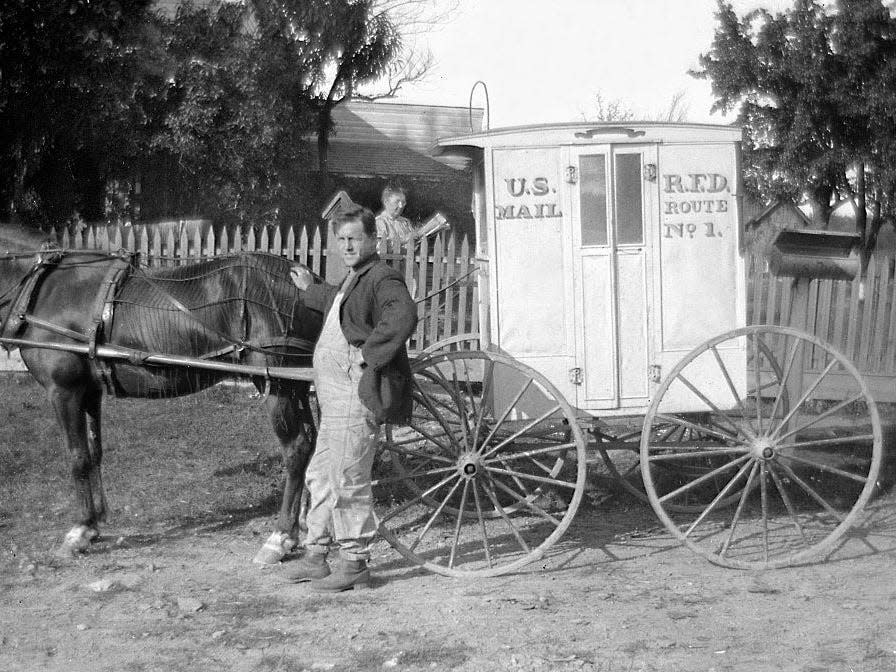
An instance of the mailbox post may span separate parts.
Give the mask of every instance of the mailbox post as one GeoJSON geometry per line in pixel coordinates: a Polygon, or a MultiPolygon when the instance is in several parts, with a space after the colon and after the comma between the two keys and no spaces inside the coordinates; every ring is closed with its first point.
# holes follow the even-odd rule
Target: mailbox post
{"type": "MultiPolygon", "coordinates": [[[[792,297],[788,325],[810,334],[814,332],[810,310],[810,287],[813,279],[853,280],[861,268],[861,237],[857,234],[811,230],[781,230],[771,246],[768,259],[770,272],[777,277],[788,277],[792,279],[792,297]]],[[[800,354],[801,360],[795,367],[791,377],[795,389],[802,394],[805,352],[800,354]]]]}

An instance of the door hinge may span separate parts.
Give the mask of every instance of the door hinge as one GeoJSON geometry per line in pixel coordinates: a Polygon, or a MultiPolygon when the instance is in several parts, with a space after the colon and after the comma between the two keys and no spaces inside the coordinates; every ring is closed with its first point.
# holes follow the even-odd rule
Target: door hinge
{"type": "Polygon", "coordinates": [[[583,372],[582,368],[578,367],[570,368],[568,373],[570,382],[575,385],[581,385],[583,381],[583,372]]]}

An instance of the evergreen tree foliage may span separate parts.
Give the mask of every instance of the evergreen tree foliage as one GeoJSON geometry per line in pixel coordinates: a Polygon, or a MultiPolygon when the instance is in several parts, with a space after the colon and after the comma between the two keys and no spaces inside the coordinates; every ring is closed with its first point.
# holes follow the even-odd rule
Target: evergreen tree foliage
{"type": "Polygon", "coordinates": [[[881,224],[896,217],[896,167],[893,160],[896,147],[896,22],[882,0],[838,0],[832,4],[814,0],[796,0],[791,9],[776,14],[760,9],[739,18],[728,1],[718,0],[717,26],[710,50],[700,56],[700,68],[693,75],[710,80],[716,101],[713,110],[737,111],[744,130],[744,167],[747,187],[767,201],[783,196],[812,201],[815,224],[821,228],[827,227],[833,207],[844,199],[852,202],[857,212],[856,224],[867,251],[872,249],[881,224]]]}

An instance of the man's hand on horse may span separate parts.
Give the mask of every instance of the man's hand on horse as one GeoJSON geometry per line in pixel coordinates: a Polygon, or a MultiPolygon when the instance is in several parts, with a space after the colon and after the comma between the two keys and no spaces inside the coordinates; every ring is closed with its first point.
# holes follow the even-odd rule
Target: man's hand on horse
{"type": "Polygon", "coordinates": [[[313,276],[310,270],[304,266],[296,265],[291,268],[290,273],[290,277],[293,283],[301,290],[306,290],[313,282],[313,276]]]}

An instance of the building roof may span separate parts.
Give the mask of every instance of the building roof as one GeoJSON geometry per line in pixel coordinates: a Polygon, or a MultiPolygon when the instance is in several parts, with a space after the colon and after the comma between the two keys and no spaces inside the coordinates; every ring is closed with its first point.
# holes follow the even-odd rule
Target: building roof
{"type": "Polygon", "coordinates": [[[430,153],[439,138],[482,130],[484,113],[482,108],[477,108],[357,101],[351,101],[336,107],[333,111],[334,130],[330,140],[329,157],[329,171],[345,175],[364,176],[414,175],[433,178],[450,174],[467,166],[468,160],[459,156],[435,157],[430,153]]]}

